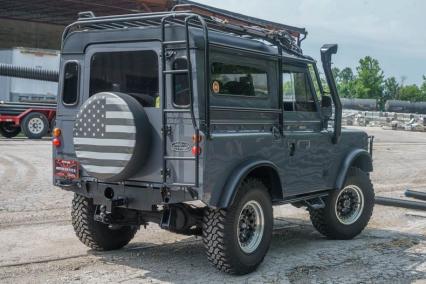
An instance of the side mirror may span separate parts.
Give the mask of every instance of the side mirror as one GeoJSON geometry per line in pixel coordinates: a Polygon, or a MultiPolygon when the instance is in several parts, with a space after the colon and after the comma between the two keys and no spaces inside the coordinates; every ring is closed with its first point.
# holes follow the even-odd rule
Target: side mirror
{"type": "Polygon", "coordinates": [[[330,96],[322,96],[321,105],[322,113],[325,119],[327,120],[331,118],[332,114],[332,100],[330,96]]]}

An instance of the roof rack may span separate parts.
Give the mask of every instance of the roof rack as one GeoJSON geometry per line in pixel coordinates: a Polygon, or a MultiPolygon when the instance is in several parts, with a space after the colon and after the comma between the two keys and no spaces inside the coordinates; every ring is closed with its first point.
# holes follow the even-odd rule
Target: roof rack
{"type": "MultiPolygon", "coordinates": [[[[185,0],[177,0],[175,5],[170,11],[151,13],[143,13],[112,16],[94,17],[93,13],[87,12],[83,12],[77,22],[70,25],[65,29],[63,36],[63,41],[69,33],[73,31],[116,29],[122,29],[135,27],[158,26],[161,24],[162,16],[178,15],[191,13],[199,15],[203,18],[209,29],[213,30],[250,38],[264,40],[285,50],[290,53],[297,55],[302,56],[301,43],[306,37],[307,33],[304,28],[299,28],[263,20],[200,4],[185,0]]],[[[169,23],[173,24],[185,25],[184,20],[180,17],[173,17],[167,17],[169,23]]],[[[191,26],[201,27],[199,23],[192,22],[191,26]]]]}
{"type": "Polygon", "coordinates": [[[284,49],[298,54],[302,53],[300,46],[302,41],[306,38],[307,32],[304,28],[300,28],[264,20],[208,6],[192,2],[192,1],[181,0],[180,2],[189,3],[175,5],[172,9],[172,11],[189,11],[204,17],[209,27],[222,31],[229,32],[243,36],[246,35],[251,37],[265,39],[269,41],[273,41],[276,44],[281,44],[284,49]]]}
{"type": "Polygon", "coordinates": [[[179,11],[183,9],[188,11],[189,10],[209,17],[213,17],[219,19],[227,21],[233,21],[236,25],[253,26],[262,27],[269,30],[285,30],[293,36],[298,38],[302,36],[306,36],[308,34],[305,28],[296,27],[292,26],[265,20],[237,13],[222,9],[217,8],[202,4],[187,0],[175,0],[176,5],[171,10],[179,11]]]}

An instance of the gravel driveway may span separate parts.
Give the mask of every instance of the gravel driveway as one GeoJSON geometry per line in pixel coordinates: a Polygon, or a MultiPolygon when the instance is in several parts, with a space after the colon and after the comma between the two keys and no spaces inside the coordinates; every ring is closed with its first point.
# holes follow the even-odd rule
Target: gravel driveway
{"type": "MultiPolygon", "coordinates": [[[[155,224],[140,230],[134,240],[123,250],[112,252],[100,253],[89,250],[77,240],[70,223],[70,204],[73,194],[51,186],[51,147],[49,141],[12,140],[0,139],[0,283],[59,283],[68,282],[103,283],[107,282],[128,283],[154,282],[197,283],[232,283],[236,282],[251,283],[395,283],[426,283],[426,214],[403,209],[376,206],[370,226],[359,236],[352,241],[331,241],[324,238],[314,230],[309,221],[307,212],[288,205],[274,208],[275,229],[271,247],[263,263],[255,273],[240,277],[230,276],[216,271],[207,261],[200,238],[181,236],[161,230],[155,224]]],[[[406,188],[426,190],[426,133],[387,131],[376,128],[366,128],[370,135],[376,135],[373,181],[377,195],[401,197],[406,188]]]]}

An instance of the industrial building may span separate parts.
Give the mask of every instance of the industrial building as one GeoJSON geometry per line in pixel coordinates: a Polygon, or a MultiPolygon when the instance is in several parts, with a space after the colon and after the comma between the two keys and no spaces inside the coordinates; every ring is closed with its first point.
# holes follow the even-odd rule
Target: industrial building
{"type": "MultiPolygon", "coordinates": [[[[152,0],[93,0],[89,1],[69,0],[25,0],[21,1],[7,0],[0,0],[0,62],[20,66],[40,69],[59,70],[59,52],[62,32],[66,26],[76,20],[80,11],[91,11],[100,16],[122,14],[163,11],[171,8],[176,2],[183,3],[188,3],[191,1],[152,0]]],[[[0,77],[0,101],[50,101],[55,99],[57,91],[57,83],[36,81],[25,79],[4,77],[0,77]]]]}

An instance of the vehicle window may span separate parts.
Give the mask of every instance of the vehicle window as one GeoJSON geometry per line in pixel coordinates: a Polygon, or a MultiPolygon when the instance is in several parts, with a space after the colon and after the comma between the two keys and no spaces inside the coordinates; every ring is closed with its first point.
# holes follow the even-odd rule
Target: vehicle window
{"type": "Polygon", "coordinates": [[[308,74],[302,71],[298,72],[288,71],[284,71],[282,76],[283,82],[283,93],[284,111],[299,111],[316,112],[316,104],[309,85],[308,74]]]}
{"type": "Polygon", "coordinates": [[[157,54],[153,51],[125,51],[123,52],[100,52],[93,55],[91,60],[90,83],[90,89],[89,94],[92,95],[99,92],[108,91],[123,92],[131,95],[135,98],[145,107],[154,107],[159,105],[159,91],[158,68],[158,61],[157,54]]]}
{"type": "Polygon", "coordinates": [[[322,97],[322,95],[320,85],[320,78],[318,78],[317,74],[313,65],[314,64],[308,64],[309,70],[312,80],[315,90],[315,94],[316,94],[319,101],[321,101],[322,97]]]}
{"type": "MultiPolygon", "coordinates": [[[[190,106],[190,95],[189,90],[188,73],[183,73],[181,74],[173,74],[173,101],[176,106],[185,107],[190,106]]],[[[187,60],[184,58],[179,58],[174,61],[173,66],[173,70],[182,70],[188,68],[187,60]]]]}
{"type": "Polygon", "coordinates": [[[268,80],[267,71],[262,69],[248,66],[229,64],[216,62],[211,65],[212,81],[212,92],[219,95],[243,96],[264,98],[268,96],[268,80]]]}
{"type": "Polygon", "coordinates": [[[79,67],[78,63],[73,61],[74,62],[67,62],[64,67],[64,78],[62,96],[63,103],[67,105],[72,105],[76,104],[78,99],[79,77],[79,67]]]}

